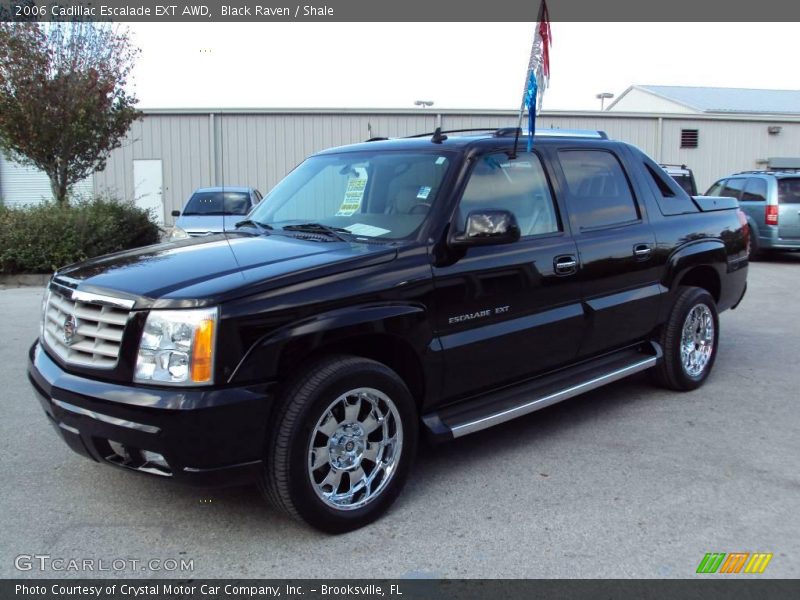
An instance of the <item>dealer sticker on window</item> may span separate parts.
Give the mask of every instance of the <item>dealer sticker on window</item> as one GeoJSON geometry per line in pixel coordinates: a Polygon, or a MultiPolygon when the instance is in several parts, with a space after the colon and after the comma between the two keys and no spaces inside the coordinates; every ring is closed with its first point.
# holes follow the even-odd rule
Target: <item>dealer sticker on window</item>
{"type": "Polygon", "coordinates": [[[351,216],[360,209],[367,182],[366,172],[363,177],[352,177],[348,179],[347,187],[345,192],[343,202],[335,216],[351,216]]]}

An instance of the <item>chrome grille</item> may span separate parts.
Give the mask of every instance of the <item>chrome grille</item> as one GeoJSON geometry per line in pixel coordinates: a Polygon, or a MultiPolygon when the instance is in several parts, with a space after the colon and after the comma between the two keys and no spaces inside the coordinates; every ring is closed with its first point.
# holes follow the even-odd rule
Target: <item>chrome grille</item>
{"type": "MultiPolygon", "coordinates": [[[[45,307],[43,335],[44,341],[51,351],[69,364],[92,368],[109,369],[117,365],[124,330],[130,310],[102,302],[99,295],[97,301],[92,301],[91,295],[78,292],[64,291],[54,286],[49,291],[45,307]]],[[[127,301],[119,301],[124,305],[127,301]]]]}

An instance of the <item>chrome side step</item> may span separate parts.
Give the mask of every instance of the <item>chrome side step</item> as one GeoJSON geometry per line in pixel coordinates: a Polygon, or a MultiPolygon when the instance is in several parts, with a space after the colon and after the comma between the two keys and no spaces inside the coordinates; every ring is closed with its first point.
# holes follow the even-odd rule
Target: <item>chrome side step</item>
{"type": "Polygon", "coordinates": [[[638,347],[616,352],[538,379],[449,406],[423,416],[423,421],[433,439],[439,441],[461,437],[533,412],[655,366],[663,354],[659,344],[651,342],[638,347]]]}

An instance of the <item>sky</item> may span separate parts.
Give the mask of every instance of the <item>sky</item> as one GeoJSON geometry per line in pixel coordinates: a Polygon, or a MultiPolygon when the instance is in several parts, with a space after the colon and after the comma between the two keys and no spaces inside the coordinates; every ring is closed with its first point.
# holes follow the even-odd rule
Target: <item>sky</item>
{"type": "MultiPolygon", "coordinates": [[[[142,108],[414,108],[415,100],[432,100],[435,108],[519,109],[533,34],[533,23],[130,23],[132,38],[142,51],[134,73],[134,87],[142,108]]],[[[551,81],[543,100],[543,110],[599,110],[598,92],[609,92],[618,96],[631,84],[797,89],[800,85],[785,61],[797,55],[800,23],[574,23],[556,22],[552,24],[551,81]]]]}

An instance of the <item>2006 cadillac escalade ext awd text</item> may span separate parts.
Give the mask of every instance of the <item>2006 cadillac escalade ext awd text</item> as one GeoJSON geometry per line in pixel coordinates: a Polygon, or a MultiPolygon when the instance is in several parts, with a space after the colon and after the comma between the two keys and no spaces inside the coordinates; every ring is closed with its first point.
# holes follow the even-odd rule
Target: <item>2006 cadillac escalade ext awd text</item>
{"type": "Polygon", "coordinates": [[[707,378],[715,360],[719,334],[718,312],[736,306],[746,291],[748,230],[733,198],[690,197],[640,150],[596,132],[551,131],[536,136],[531,153],[507,130],[449,138],[439,130],[433,136],[373,141],[321,152],[297,166],[233,232],[162,244],[94,259],[57,270],[45,294],[41,335],[30,351],[29,376],[50,421],[72,449],[97,461],[182,481],[211,484],[257,481],[272,504],[324,531],[346,531],[369,523],[389,507],[408,476],[419,435],[446,440],[498,424],[639,371],[649,370],[659,384],[678,390],[696,389],[707,378]]]}

